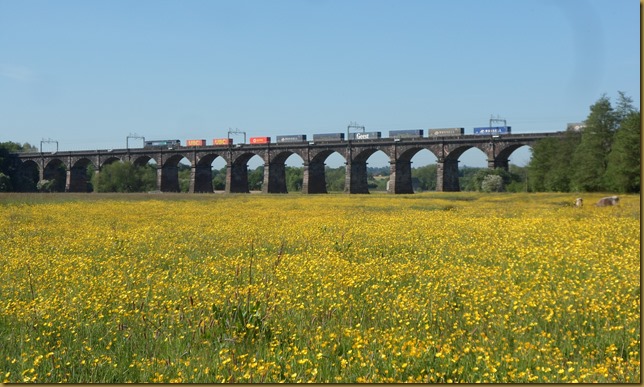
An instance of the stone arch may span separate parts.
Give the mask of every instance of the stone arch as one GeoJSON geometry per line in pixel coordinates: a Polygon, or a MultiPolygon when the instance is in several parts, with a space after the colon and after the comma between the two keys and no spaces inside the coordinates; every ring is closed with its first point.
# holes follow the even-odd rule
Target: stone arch
{"type": "Polygon", "coordinates": [[[460,191],[459,172],[458,164],[459,162],[459,158],[467,151],[471,149],[477,149],[487,156],[487,152],[479,146],[469,145],[458,145],[452,147],[442,160],[440,160],[437,166],[437,190],[442,191],[455,192],[460,191]]]}
{"type": "Polygon", "coordinates": [[[410,194],[414,193],[413,186],[411,159],[418,153],[423,150],[427,150],[438,158],[437,151],[438,150],[431,147],[417,146],[410,146],[404,150],[399,154],[397,159],[392,161],[388,192],[394,194],[410,194]]]}
{"type": "Polygon", "coordinates": [[[531,147],[531,144],[518,143],[516,144],[512,144],[505,147],[499,152],[494,159],[494,163],[493,168],[502,168],[509,172],[509,166],[510,156],[517,150],[525,146],[531,147]]]}
{"type": "Polygon", "coordinates": [[[148,155],[142,155],[137,157],[132,160],[131,161],[134,166],[140,167],[145,165],[149,163],[150,160],[154,160],[155,164],[158,161],[152,157],[148,155]]]}
{"type": "Polygon", "coordinates": [[[398,155],[398,157],[396,161],[401,162],[407,162],[411,163],[411,159],[419,152],[423,150],[427,150],[431,153],[438,158],[437,150],[432,147],[417,146],[413,146],[406,149],[398,155]]]}
{"type": "Polygon", "coordinates": [[[104,166],[112,164],[115,162],[122,162],[121,158],[115,156],[111,156],[103,160],[99,166],[99,170],[103,168],[104,166]]]}
{"type": "Polygon", "coordinates": [[[216,159],[220,157],[228,162],[224,154],[216,153],[208,153],[198,158],[193,168],[191,187],[191,192],[202,193],[214,193],[212,168],[212,164],[216,159]]]}
{"type": "Polygon", "coordinates": [[[44,167],[43,174],[43,180],[51,181],[51,190],[55,192],[64,192],[66,184],[66,167],[64,162],[58,158],[54,158],[49,161],[44,167]]]}
{"type": "Polygon", "coordinates": [[[86,158],[81,158],[76,160],[69,170],[68,175],[69,176],[66,188],[67,192],[91,192],[93,189],[90,181],[91,177],[88,172],[88,167],[91,165],[96,167],[90,159],[86,158]]]}
{"type": "Polygon", "coordinates": [[[305,160],[303,179],[303,193],[313,194],[318,193],[327,193],[327,186],[325,168],[325,162],[328,157],[335,153],[340,154],[346,160],[345,155],[334,149],[326,149],[317,153],[309,160],[308,165],[305,160]]]}
{"type": "Polygon", "coordinates": [[[485,155],[487,155],[486,149],[479,147],[471,145],[461,145],[463,146],[458,146],[451,149],[449,153],[445,156],[444,160],[447,162],[455,162],[457,163],[461,156],[467,151],[471,149],[477,149],[481,151],[485,155]]]}
{"type": "Polygon", "coordinates": [[[248,185],[248,172],[247,165],[249,160],[253,157],[259,155],[253,152],[244,152],[239,155],[227,165],[228,169],[226,183],[226,193],[249,193],[250,191],[248,185]]]}
{"type": "Polygon", "coordinates": [[[174,154],[163,161],[162,165],[157,167],[157,171],[160,171],[160,177],[158,174],[158,179],[160,179],[159,187],[162,192],[181,192],[179,180],[179,164],[182,159],[186,158],[185,154],[180,153],[178,154],[174,154]]]}
{"type": "Polygon", "coordinates": [[[381,149],[375,147],[373,148],[361,148],[359,152],[355,154],[347,165],[347,175],[345,181],[345,187],[344,191],[350,193],[362,193],[366,194],[369,193],[368,175],[367,168],[367,161],[370,157],[378,152],[381,152],[389,157],[391,163],[391,159],[389,155],[381,149]]]}
{"type": "Polygon", "coordinates": [[[291,150],[278,151],[278,152],[272,156],[269,163],[265,164],[264,169],[264,179],[262,189],[264,193],[288,193],[287,185],[286,166],[286,160],[293,155],[298,155],[303,161],[304,159],[299,152],[295,152],[291,150]]]}

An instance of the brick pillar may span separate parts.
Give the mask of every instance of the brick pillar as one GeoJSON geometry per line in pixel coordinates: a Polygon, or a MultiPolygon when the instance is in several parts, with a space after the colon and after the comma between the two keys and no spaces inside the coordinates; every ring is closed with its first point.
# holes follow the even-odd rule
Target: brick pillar
{"type": "Polygon", "coordinates": [[[507,159],[489,159],[487,160],[488,164],[488,168],[491,169],[501,168],[505,170],[505,171],[509,171],[509,159],[505,158],[507,159]]]}
{"type": "Polygon", "coordinates": [[[264,165],[264,178],[262,188],[263,193],[287,193],[286,180],[286,168],[284,163],[269,163],[264,165]]]}
{"type": "Polygon", "coordinates": [[[366,161],[364,162],[349,161],[346,165],[346,172],[344,192],[354,194],[369,194],[367,179],[367,165],[366,161]]]}
{"type": "Polygon", "coordinates": [[[247,167],[246,163],[240,164],[232,163],[234,164],[227,164],[226,185],[226,193],[249,193],[248,182],[248,174],[247,167]]]}
{"type": "Polygon", "coordinates": [[[444,160],[439,159],[437,163],[437,191],[454,192],[460,191],[460,188],[458,174],[458,160],[444,160]]]}
{"type": "Polygon", "coordinates": [[[162,166],[161,166],[157,164],[157,189],[158,191],[162,191],[162,186],[163,173],[162,166]]]}
{"type": "Polygon", "coordinates": [[[66,192],[88,192],[88,185],[87,168],[83,166],[72,167],[67,173],[66,182],[66,192]]]}
{"type": "Polygon", "coordinates": [[[72,172],[71,170],[66,170],[65,190],[65,192],[74,192],[72,191],[71,190],[72,172]]]}
{"type": "Polygon", "coordinates": [[[96,182],[96,186],[93,186],[93,192],[99,192],[98,184],[100,180],[100,169],[101,168],[97,167],[94,172],[95,179],[93,180],[96,182]]]}
{"type": "Polygon", "coordinates": [[[394,162],[390,162],[390,176],[388,192],[394,194],[409,194],[414,193],[412,182],[411,161],[404,161],[398,160],[394,162]]]}
{"type": "Polygon", "coordinates": [[[157,181],[161,183],[160,186],[160,191],[165,192],[180,192],[180,189],[178,175],[178,166],[167,165],[157,169],[157,181]]]}
{"type": "Polygon", "coordinates": [[[212,175],[211,166],[209,165],[198,165],[195,167],[191,167],[190,187],[189,192],[192,193],[213,193],[212,175]]]}
{"type": "Polygon", "coordinates": [[[325,164],[322,162],[315,162],[311,163],[304,163],[303,176],[303,180],[302,193],[309,194],[327,193],[325,175],[325,164]]]}

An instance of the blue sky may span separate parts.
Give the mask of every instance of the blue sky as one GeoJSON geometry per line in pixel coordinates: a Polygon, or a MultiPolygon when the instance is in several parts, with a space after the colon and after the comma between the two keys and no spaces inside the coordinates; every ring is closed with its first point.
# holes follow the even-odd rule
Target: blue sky
{"type": "MultiPolygon", "coordinates": [[[[605,93],[616,103],[618,91],[623,91],[640,106],[640,2],[633,0],[169,0],[0,0],[0,141],[28,142],[39,147],[41,139],[57,140],[60,150],[125,148],[126,138],[132,132],[150,139],[207,139],[226,137],[229,128],[243,130],[250,136],[344,132],[351,121],[374,131],[462,127],[470,134],[473,127],[488,125],[491,115],[505,119],[514,133],[564,131],[567,123],[585,120],[591,106],[605,93]]],[[[461,157],[461,165],[485,166],[483,153],[471,149],[461,157]]],[[[509,160],[521,165],[529,161],[529,148],[521,148],[509,160]]],[[[385,156],[376,154],[368,162],[374,166],[387,165],[385,156]]],[[[415,166],[426,164],[427,153],[414,158],[415,166]]],[[[44,143],[43,150],[53,150],[55,145],[44,143]]]]}

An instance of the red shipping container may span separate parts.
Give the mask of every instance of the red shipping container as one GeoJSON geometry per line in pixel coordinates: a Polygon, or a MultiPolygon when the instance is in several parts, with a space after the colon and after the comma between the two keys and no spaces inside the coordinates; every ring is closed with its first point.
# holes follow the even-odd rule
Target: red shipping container
{"type": "Polygon", "coordinates": [[[202,140],[187,140],[186,142],[187,146],[205,146],[206,144],[206,140],[204,139],[202,140]]]}
{"type": "Polygon", "coordinates": [[[270,137],[250,137],[250,144],[265,144],[270,143],[270,137]]]}
{"type": "Polygon", "coordinates": [[[216,138],[218,139],[213,139],[213,145],[220,146],[232,145],[232,139],[228,138],[216,138]]]}

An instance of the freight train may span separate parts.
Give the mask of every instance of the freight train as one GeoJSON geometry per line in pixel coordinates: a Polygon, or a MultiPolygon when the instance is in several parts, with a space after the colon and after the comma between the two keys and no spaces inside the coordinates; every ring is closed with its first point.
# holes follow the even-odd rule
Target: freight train
{"type": "MultiPolygon", "coordinates": [[[[426,137],[423,129],[403,130],[390,130],[387,137],[398,141],[404,139],[412,139],[465,136],[465,128],[440,128],[438,129],[429,129],[426,137]]],[[[496,137],[502,135],[511,134],[511,126],[499,126],[493,127],[489,127],[477,127],[473,128],[472,134],[477,136],[486,135],[496,137]]],[[[345,141],[345,132],[338,132],[336,133],[329,133],[313,134],[311,143],[338,142],[345,141]]],[[[153,141],[145,141],[144,148],[156,148],[173,149],[181,146],[180,140],[157,140],[153,141]]],[[[359,132],[349,133],[348,141],[356,141],[375,140],[382,139],[382,133],[378,131],[366,132],[359,132]]],[[[276,136],[275,140],[277,144],[293,143],[308,143],[307,134],[299,134],[297,135],[280,135],[276,136]]],[[[253,145],[271,144],[271,137],[265,136],[259,137],[250,137],[249,143],[253,145]]],[[[212,140],[212,146],[233,146],[233,141],[229,138],[216,138],[212,140]]],[[[190,139],[186,141],[186,147],[200,147],[208,145],[206,139],[190,139]]]]}

